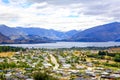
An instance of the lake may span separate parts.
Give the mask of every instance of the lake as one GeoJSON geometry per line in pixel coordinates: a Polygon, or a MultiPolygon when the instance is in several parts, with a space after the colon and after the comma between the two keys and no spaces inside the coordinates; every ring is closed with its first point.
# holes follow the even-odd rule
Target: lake
{"type": "Polygon", "coordinates": [[[36,48],[65,48],[78,47],[94,47],[92,46],[97,47],[105,47],[116,46],[120,46],[120,42],[58,42],[54,43],[46,43],[32,44],[1,44],[0,46],[11,46],[18,47],[29,48],[33,48],[31,47],[36,48]]]}

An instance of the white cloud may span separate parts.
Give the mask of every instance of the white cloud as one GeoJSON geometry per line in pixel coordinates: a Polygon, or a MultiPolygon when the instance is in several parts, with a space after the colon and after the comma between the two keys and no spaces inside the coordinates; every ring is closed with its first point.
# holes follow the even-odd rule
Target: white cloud
{"type": "Polygon", "coordinates": [[[120,14],[119,16],[120,11],[120,7],[118,6],[120,1],[118,0],[111,0],[107,1],[103,0],[100,1],[96,0],[64,0],[64,2],[61,0],[40,0],[9,0],[10,3],[8,4],[4,3],[0,0],[0,24],[5,24],[9,26],[16,27],[14,26],[32,27],[38,27],[50,29],[62,30],[64,31],[74,29],[84,29],[110,22],[119,21],[120,19],[119,20],[120,14]]]}

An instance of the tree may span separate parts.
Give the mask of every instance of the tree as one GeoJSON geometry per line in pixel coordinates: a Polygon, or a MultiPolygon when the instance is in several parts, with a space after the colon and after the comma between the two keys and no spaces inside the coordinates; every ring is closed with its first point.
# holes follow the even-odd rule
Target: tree
{"type": "Polygon", "coordinates": [[[0,74],[0,80],[5,80],[5,76],[2,72],[2,74],[0,74]]]}
{"type": "Polygon", "coordinates": [[[120,62],[120,54],[116,54],[114,60],[114,61],[119,62],[120,62]]]}
{"type": "Polygon", "coordinates": [[[98,54],[99,55],[103,56],[108,54],[108,52],[106,51],[99,51],[98,54]]]}

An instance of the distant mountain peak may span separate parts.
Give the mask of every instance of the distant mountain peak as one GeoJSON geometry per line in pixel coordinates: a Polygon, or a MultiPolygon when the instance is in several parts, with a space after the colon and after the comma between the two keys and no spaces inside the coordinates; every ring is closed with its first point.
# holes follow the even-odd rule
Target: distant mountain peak
{"type": "Polygon", "coordinates": [[[1,33],[0,34],[0,43],[6,42],[11,39],[9,39],[9,38],[1,33]]]}
{"type": "MultiPolygon", "coordinates": [[[[112,22],[111,24],[117,24],[118,23],[120,24],[120,22],[117,22],[117,21],[116,22],[112,22]]],[[[110,23],[109,23],[110,24],[110,23]]]]}
{"type": "Polygon", "coordinates": [[[0,24],[0,27],[7,27],[8,29],[8,26],[4,24],[0,24]]]}

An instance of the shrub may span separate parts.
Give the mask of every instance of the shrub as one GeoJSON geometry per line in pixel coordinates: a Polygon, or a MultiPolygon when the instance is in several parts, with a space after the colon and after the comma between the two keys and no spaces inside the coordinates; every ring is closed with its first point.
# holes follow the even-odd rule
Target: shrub
{"type": "Polygon", "coordinates": [[[44,72],[37,72],[33,74],[33,78],[36,80],[59,80],[47,74],[47,72],[42,73],[44,72]]]}

